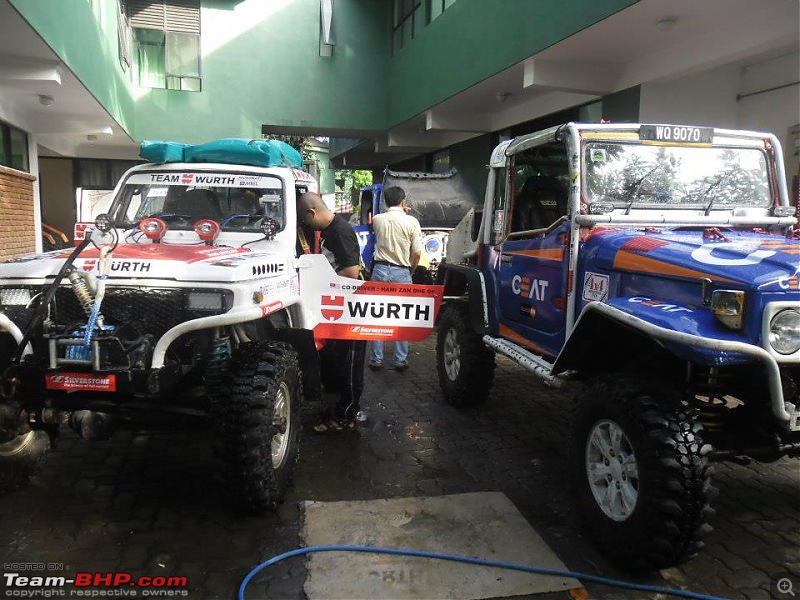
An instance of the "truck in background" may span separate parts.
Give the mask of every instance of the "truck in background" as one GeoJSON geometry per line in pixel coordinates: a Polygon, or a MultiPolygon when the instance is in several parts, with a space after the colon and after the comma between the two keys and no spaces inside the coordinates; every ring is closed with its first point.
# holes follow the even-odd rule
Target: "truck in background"
{"type": "Polygon", "coordinates": [[[419,220],[422,231],[422,254],[418,268],[414,275],[414,283],[431,284],[435,280],[437,271],[445,256],[449,233],[470,210],[478,208],[480,204],[478,198],[454,168],[445,173],[401,172],[387,169],[384,173],[383,182],[361,188],[359,196],[359,211],[352,216],[351,220],[359,238],[364,263],[369,271],[373,259],[375,239],[372,223],[372,217],[384,211],[383,188],[397,186],[403,188],[406,194],[406,203],[410,208],[410,214],[419,220]]]}

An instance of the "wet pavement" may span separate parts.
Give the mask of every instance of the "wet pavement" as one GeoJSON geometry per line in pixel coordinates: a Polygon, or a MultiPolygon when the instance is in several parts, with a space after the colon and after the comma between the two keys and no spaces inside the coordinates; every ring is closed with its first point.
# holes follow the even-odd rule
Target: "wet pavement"
{"type": "MultiPolygon", "coordinates": [[[[0,495],[0,544],[5,574],[31,565],[44,567],[40,574],[68,576],[80,572],[126,572],[136,576],[186,576],[188,598],[231,600],[250,569],[268,558],[299,548],[303,501],[361,500],[493,491],[502,491],[572,571],[732,598],[791,598],[800,592],[800,461],[783,459],[770,464],[716,464],[715,483],[720,492],[706,548],[700,556],[679,567],[637,577],[612,566],[582,535],[576,516],[576,504],[566,479],[567,399],[562,393],[544,388],[535,377],[504,358],[499,358],[494,390],[488,403],[477,408],[457,409],[442,402],[435,372],[434,341],[412,344],[411,369],[404,373],[366,371],[363,405],[370,419],[358,433],[338,436],[316,436],[309,428],[319,406],[305,407],[302,451],[293,489],[282,506],[274,513],[259,517],[239,515],[229,507],[220,479],[215,478],[207,431],[120,433],[108,442],[86,442],[67,432],[29,485],[0,495]]],[[[302,556],[285,560],[257,574],[247,588],[247,598],[304,599],[305,560],[302,556]]],[[[656,594],[585,583],[591,598],[659,598],[656,594]]],[[[10,588],[0,579],[1,597],[21,597],[20,588],[10,588]]],[[[563,598],[563,593],[537,599],[563,598]]]]}

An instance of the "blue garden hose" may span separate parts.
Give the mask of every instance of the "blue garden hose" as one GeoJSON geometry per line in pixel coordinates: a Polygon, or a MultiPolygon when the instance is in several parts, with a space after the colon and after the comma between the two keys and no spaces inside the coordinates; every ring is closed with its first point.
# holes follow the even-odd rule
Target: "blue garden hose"
{"type": "Polygon", "coordinates": [[[254,576],[267,567],[291,557],[318,552],[329,552],[333,551],[399,555],[446,560],[471,564],[515,570],[538,574],[569,577],[615,587],[637,590],[699,600],[729,600],[722,597],[696,593],[688,591],[665,588],[606,578],[573,571],[552,569],[520,564],[488,560],[456,555],[422,551],[363,546],[329,545],[299,548],[276,556],[256,566],[249,572],[240,585],[238,596],[238,600],[245,600],[245,589],[254,576]]]}

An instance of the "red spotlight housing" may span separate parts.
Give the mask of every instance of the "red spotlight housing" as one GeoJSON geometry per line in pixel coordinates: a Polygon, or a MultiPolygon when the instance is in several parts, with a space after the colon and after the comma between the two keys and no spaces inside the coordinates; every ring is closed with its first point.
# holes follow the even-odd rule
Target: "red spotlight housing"
{"type": "Polygon", "coordinates": [[[154,217],[144,219],[140,222],[139,227],[140,231],[144,233],[146,237],[154,243],[159,243],[166,233],[168,228],[166,223],[162,220],[154,217]]]}
{"type": "Polygon", "coordinates": [[[203,219],[194,223],[193,228],[196,234],[208,245],[213,245],[221,230],[221,226],[215,221],[211,219],[203,219]]]}

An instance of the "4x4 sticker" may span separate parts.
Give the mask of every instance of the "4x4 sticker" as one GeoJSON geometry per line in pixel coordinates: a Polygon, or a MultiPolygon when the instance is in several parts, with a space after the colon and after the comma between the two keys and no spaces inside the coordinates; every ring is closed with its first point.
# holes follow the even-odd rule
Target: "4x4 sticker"
{"type": "Polygon", "coordinates": [[[586,272],[584,279],[584,283],[582,295],[582,299],[587,302],[602,301],[606,300],[608,296],[609,286],[609,276],[592,272],[586,272]]]}

